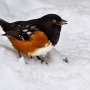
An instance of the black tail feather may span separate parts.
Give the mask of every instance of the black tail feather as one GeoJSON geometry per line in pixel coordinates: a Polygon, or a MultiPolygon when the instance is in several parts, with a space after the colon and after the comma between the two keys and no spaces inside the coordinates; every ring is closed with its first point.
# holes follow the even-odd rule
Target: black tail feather
{"type": "Polygon", "coordinates": [[[4,20],[0,18],[0,25],[2,25],[7,23],[9,23],[4,20]]]}
{"type": "Polygon", "coordinates": [[[9,23],[4,20],[0,18],[0,26],[2,27],[3,31],[7,32],[5,31],[7,31],[7,27],[9,23]]]}

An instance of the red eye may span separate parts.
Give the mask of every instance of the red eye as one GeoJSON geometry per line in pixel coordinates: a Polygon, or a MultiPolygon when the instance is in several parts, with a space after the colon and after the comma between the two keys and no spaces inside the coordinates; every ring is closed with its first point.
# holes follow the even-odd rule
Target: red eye
{"type": "Polygon", "coordinates": [[[54,23],[56,23],[56,20],[51,21],[54,23]]]}

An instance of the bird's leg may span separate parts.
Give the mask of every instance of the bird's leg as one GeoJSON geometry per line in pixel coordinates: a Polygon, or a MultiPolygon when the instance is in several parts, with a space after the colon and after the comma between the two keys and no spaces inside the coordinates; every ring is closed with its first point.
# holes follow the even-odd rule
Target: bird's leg
{"type": "Polygon", "coordinates": [[[21,58],[21,55],[19,51],[18,52],[19,58],[21,58]]]}
{"type": "MultiPolygon", "coordinates": [[[[19,51],[18,52],[19,58],[21,58],[21,55],[19,51]]],[[[24,63],[29,64],[27,62],[24,63]]]]}
{"type": "Polygon", "coordinates": [[[33,58],[31,55],[31,60],[33,58]]]}
{"type": "Polygon", "coordinates": [[[40,59],[42,64],[44,60],[42,60],[39,56],[35,56],[38,58],[39,61],[40,59]]]}

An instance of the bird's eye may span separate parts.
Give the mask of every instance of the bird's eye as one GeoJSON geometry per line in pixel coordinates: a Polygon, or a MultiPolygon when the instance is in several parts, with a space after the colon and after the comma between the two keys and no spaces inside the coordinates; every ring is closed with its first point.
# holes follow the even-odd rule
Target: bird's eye
{"type": "Polygon", "coordinates": [[[54,20],[51,22],[55,23],[58,21],[54,20]]]}

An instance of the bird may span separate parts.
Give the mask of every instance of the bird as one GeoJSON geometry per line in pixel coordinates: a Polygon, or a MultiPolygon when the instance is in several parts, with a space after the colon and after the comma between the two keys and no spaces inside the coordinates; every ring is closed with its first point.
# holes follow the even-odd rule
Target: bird
{"type": "Polygon", "coordinates": [[[8,39],[11,43],[14,48],[15,49],[16,49],[19,55],[19,57],[21,57],[21,53],[31,57],[36,57],[43,62],[43,61],[40,57],[40,55],[46,54],[47,52],[51,51],[58,42],[59,41],[61,29],[62,25],[67,24],[67,21],[63,19],[62,19],[59,15],[55,14],[50,13],[52,14],[47,14],[39,18],[29,20],[25,21],[18,21],[12,22],[10,23],[5,20],[1,19],[0,20],[0,25],[2,29],[5,33],[3,34],[2,35],[7,37],[8,39]]]}

